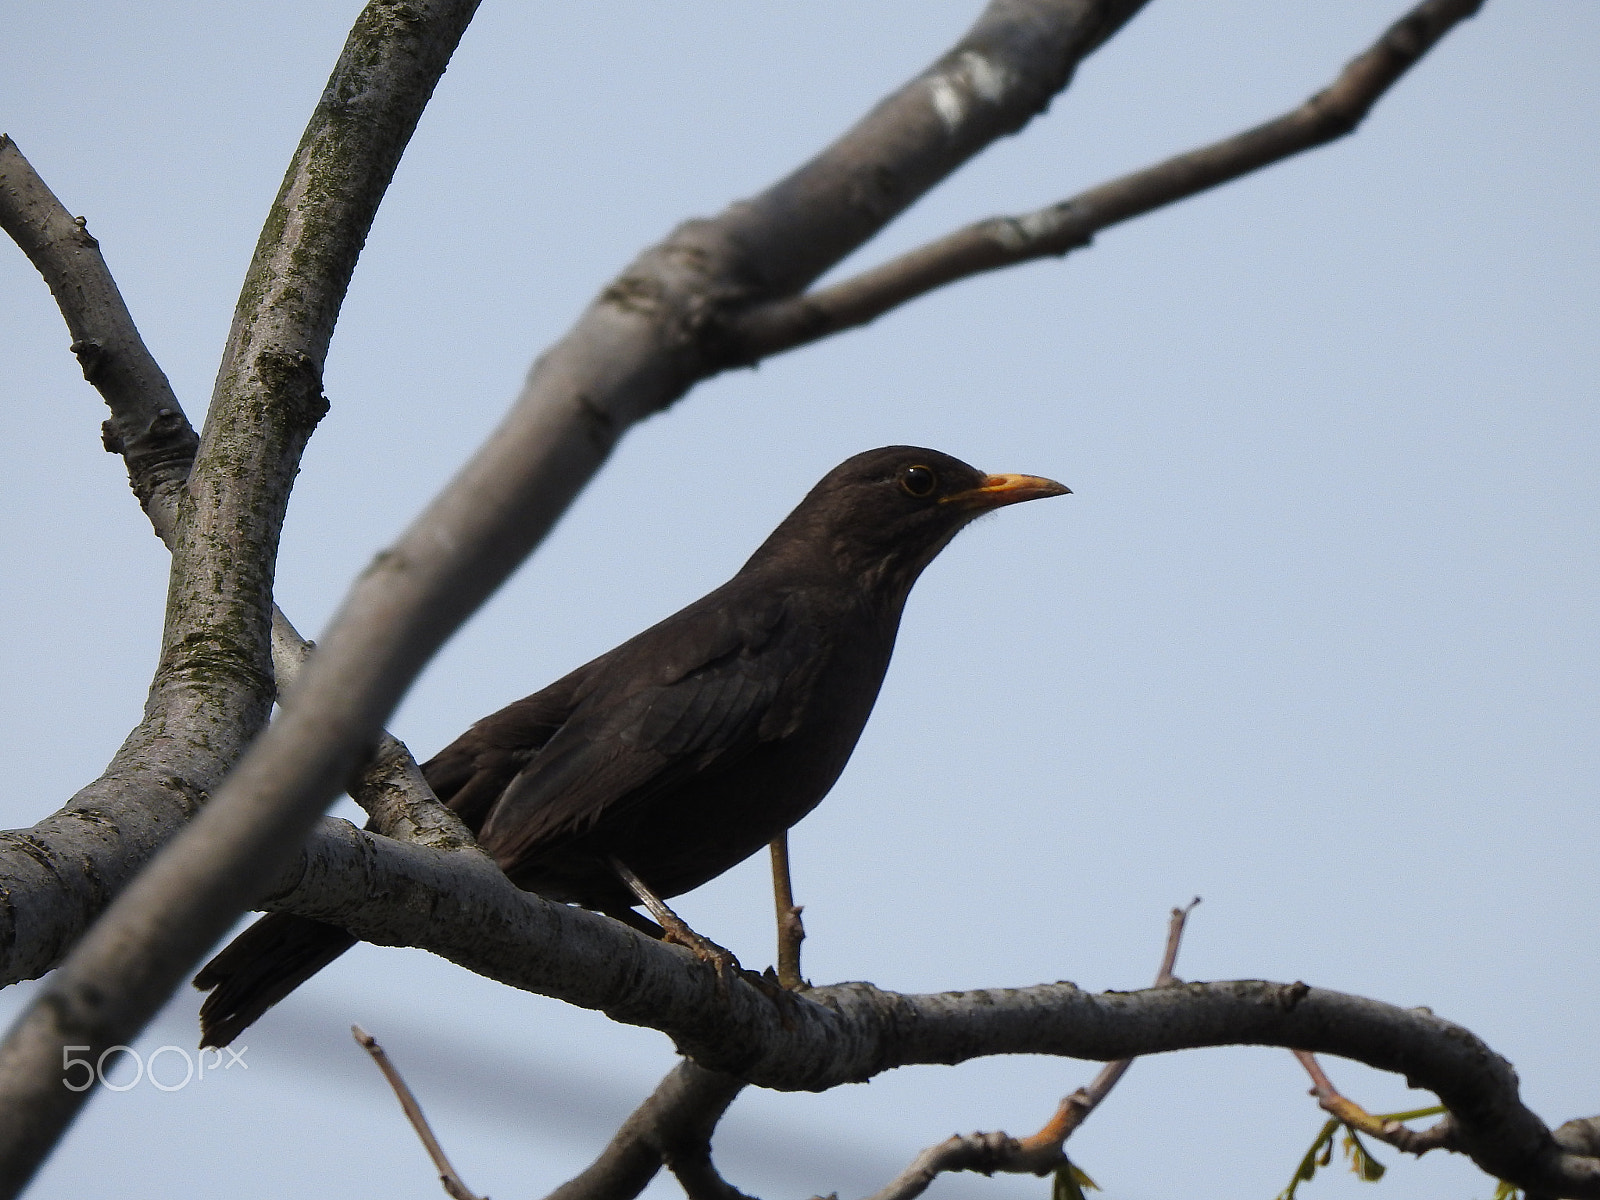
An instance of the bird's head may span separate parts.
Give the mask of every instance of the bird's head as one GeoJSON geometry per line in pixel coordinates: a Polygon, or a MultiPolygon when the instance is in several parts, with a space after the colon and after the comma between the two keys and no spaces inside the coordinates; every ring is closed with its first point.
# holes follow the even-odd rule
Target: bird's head
{"type": "Polygon", "coordinates": [[[1007,505],[1071,492],[1053,480],[1027,475],[989,475],[951,456],[924,447],[892,446],[864,452],[847,460],[824,476],[755,554],[750,563],[830,562],[844,575],[857,580],[894,604],[902,601],[919,574],[961,528],[980,515],[1007,505]]]}

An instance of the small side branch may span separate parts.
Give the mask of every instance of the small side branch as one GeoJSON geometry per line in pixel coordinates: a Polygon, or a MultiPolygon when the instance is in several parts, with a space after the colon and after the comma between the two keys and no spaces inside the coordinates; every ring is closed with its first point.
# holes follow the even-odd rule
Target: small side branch
{"type": "Polygon", "coordinates": [[[956,1135],[924,1151],[893,1181],[868,1200],[912,1200],[923,1193],[939,1174],[957,1171],[973,1171],[988,1175],[996,1173],[1027,1173],[1042,1175],[1054,1170],[1061,1162],[1059,1143],[1051,1151],[1041,1151],[1028,1147],[1032,1139],[1017,1140],[1002,1132],[956,1135]]]}
{"type": "MultiPolygon", "coordinates": [[[[1108,1062],[1090,1083],[1064,1099],[1055,1117],[1035,1138],[1054,1137],[1058,1149],[1066,1140],[1106,1098],[1132,1064],[1132,1058],[1108,1062]]],[[[1169,920],[1168,936],[1162,960],[1154,982],[1155,987],[1165,987],[1179,982],[1174,973],[1178,953],[1188,917],[1201,900],[1197,895],[1185,907],[1172,909],[1169,920]]]]}
{"type": "Polygon", "coordinates": [[[352,1025],[351,1031],[354,1038],[370,1055],[392,1088],[403,1110],[433,1162],[445,1190],[452,1200],[484,1200],[470,1190],[455,1171],[432,1131],[414,1095],[379,1043],[359,1025],[352,1025]]]}
{"type": "Polygon", "coordinates": [[[805,934],[801,918],[802,907],[794,903],[786,832],[781,834],[770,845],[777,927],[777,973],[779,985],[792,991],[803,990],[807,985],[800,970],[800,950],[805,934]]]}
{"type": "Polygon", "coordinates": [[[1399,1120],[1370,1113],[1338,1092],[1311,1052],[1295,1050],[1293,1054],[1306,1070],[1312,1081],[1312,1092],[1322,1109],[1352,1129],[1371,1136],[1405,1152],[1420,1156],[1431,1150],[1440,1148],[1458,1150],[1456,1124],[1448,1113],[1436,1124],[1424,1130],[1413,1130],[1399,1120]]]}
{"type": "MultiPolygon", "coordinates": [[[[368,828],[389,837],[450,851],[478,848],[476,839],[462,821],[439,801],[407,747],[386,731],[358,774],[348,782],[346,791],[371,817],[368,828]]],[[[273,605],[272,650],[276,685],[280,696],[290,691],[312,653],[313,645],[302,637],[277,605],[273,605]]]]}
{"type": "Polygon", "coordinates": [[[162,541],[170,541],[175,525],[178,496],[184,488],[199,442],[164,373],[144,343],[84,218],[71,216],[10,138],[0,133],[0,226],[20,247],[45,280],[65,320],[85,378],[104,398],[112,414],[102,429],[106,450],[124,455],[133,491],[162,541]]]}
{"type": "Polygon", "coordinates": [[[716,1169],[707,1146],[697,1147],[688,1153],[669,1156],[664,1160],[684,1190],[687,1200],[755,1200],[726,1181],[716,1169]]]}
{"type": "Polygon", "coordinates": [[[693,1163],[702,1158],[709,1168],[709,1144],[713,1130],[744,1084],[730,1075],[709,1071],[684,1059],[662,1081],[648,1099],[625,1121],[604,1151],[583,1172],[550,1194],[545,1200],[630,1200],[644,1189],[664,1162],[670,1163],[687,1190],[704,1182],[696,1179],[693,1163]]]}
{"type": "MultiPolygon", "coordinates": [[[[1052,1118],[1035,1134],[1019,1139],[1000,1132],[954,1136],[922,1152],[903,1172],[869,1200],[912,1200],[923,1193],[939,1173],[959,1171],[1044,1174],[1073,1167],[1064,1154],[1064,1143],[1103,1101],[1132,1064],[1132,1058],[1108,1062],[1090,1084],[1063,1098],[1052,1118]]],[[[1163,987],[1176,982],[1173,971],[1188,916],[1201,901],[1197,896],[1187,906],[1172,909],[1164,953],[1154,986],[1163,987]]]]}
{"type": "Polygon", "coordinates": [[[1353,132],[1386,91],[1456,24],[1474,15],[1484,0],[1425,0],[1387,30],[1372,47],[1350,63],[1329,87],[1271,122],[1100,185],[1064,201],[1030,213],[987,219],[945,236],[854,277],[799,297],[780,300],[750,310],[731,320],[729,334],[740,362],[751,362],[869,322],[906,302],[961,279],[1085,247],[1099,231],[1207,190],[1353,132]]]}

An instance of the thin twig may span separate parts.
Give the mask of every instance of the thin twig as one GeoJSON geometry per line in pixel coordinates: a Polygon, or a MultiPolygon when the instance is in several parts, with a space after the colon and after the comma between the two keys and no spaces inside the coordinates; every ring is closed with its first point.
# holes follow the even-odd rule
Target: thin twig
{"type": "Polygon", "coordinates": [[[980,1133],[957,1135],[925,1150],[898,1176],[868,1200],[910,1200],[922,1194],[939,1174],[957,1171],[973,1171],[988,1175],[995,1173],[1027,1173],[1042,1175],[1054,1169],[1062,1161],[1058,1145],[1052,1153],[1031,1153],[1025,1150],[1022,1142],[1001,1132],[980,1133]]]}
{"type": "MultiPolygon", "coordinates": [[[[1058,1154],[1063,1143],[1106,1098],[1132,1064],[1132,1058],[1107,1062],[1089,1084],[1064,1098],[1050,1122],[1029,1140],[1046,1145],[1053,1141],[1058,1154]]],[[[1178,982],[1173,973],[1188,916],[1202,900],[1197,895],[1185,906],[1171,909],[1166,946],[1153,986],[1162,987],[1178,982]]]]}
{"type": "Polygon", "coordinates": [[[771,859],[777,927],[777,975],[780,986],[792,990],[803,990],[807,985],[801,974],[800,961],[801,942],[806,938],[801,917],[803,908],[794,903],[786,830],[770,843],[771,859]]]}
{"type": "Polygon", "coordinates": [[[1312,1092],[1322,1109],[1356,1131],[1367,1134],[1405,1152],[1419,1156],[1437,1148],[1457,1149],[1457,1127],[1449,1114],[1425,1130],[1413,1130],[1400,1121],[1381,1117],[1370,1113],[1338,1092],[1312,1053],[1293,1049],[1293,1054],[1305,1069],[1312,1080],[1312,1092]]]}
{"type": "Polygon", "coordinates": [[[1181,908],[1174,908],[1170,913],[1168,937],[1161,965],[1153,986],[1160,987],[1178,982],[1174,972],[1178,953],[1188,917],[1201,901],[1201,897],[1196,896],[1186,905],[1181,908]]]}
{"type": "Polygon", "coordinates": [[[427,1122],[420,1105],[400,1074],[376,1039],[358,1025],[351,1025],[352,1036],[370,1055],[391,1086],[404,1112],[433,1162],[445,1191],[455,1200],[487,1200],[487,1197],[479,1197],[466,1186],[454,1169],[427,1122]]]}
{"type": "Polygon", "coordinates": [[[1197,194],[1353,132],[1381,96],[1455,25],[1475,14],[1484,0],[1425,0],[1383,33],[1374,45],[1350,63],[1331,85],[1294,109],[1265,124],[1100,185],[1064,201],[1027,214],[991,218],[963,228],[841,282],[799,297],[776,300],[730,318],[728,333],[737,361],[752,362],[865,323],[926,293],[974,275],[1086,247],[1100,230],[1197,194]]]}
{"type": "MultiPolygon", "coordinates": [[[[1037,1133],[1018,1139],[1001,1132],[956,1135],[923,1151],[904,1171],[869,1200],[915,1200],[940,1173],[963,1170],[992,1174],[996,1172],[1044,1175],[1069,1165],[1063,1150],[1064,1143],[1104,1099],[1131,1066],[1132,1058],[1107,1063],[1090,1084],[1063,1098],[1052,1116],[1037,1133]]],[[[1172,909],[1166,944],[1155,986],[1160,987],[1176,982],[1173,971],[1187,918],[1201,898],[1195,897],[1187,906],[1172,909]]]]}

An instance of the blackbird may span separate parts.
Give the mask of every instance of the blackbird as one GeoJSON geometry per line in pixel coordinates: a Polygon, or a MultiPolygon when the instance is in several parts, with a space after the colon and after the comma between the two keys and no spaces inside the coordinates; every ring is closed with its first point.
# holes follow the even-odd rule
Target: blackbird
{"type": "MultiPolygon", "coordinates": [[[[515,884],[552,900],[582,905],[660,934],[631,908],[640,898],[623,880],[631,871],[662,898],[686,892],[723,873],[778,837],[819,803],[842,771],[870,714],[889,662],[903,606],[918,575],[964,525],[1003,505],[1069,493],[1054,481],[1026,475],[988,475],[930,448],[893,446],[857,454],[824,476],[727,584],[543,689],[477,722],[421,768],[431,788],[475,833],[479,842],[515,884]]],[[[201,1007],[202,1045],[225,1045],[271,1006],[357,941],[341,928],[288,914],[271,914],[254,924],[200,971],[194,985],[211,993],[201,1007]]]]}

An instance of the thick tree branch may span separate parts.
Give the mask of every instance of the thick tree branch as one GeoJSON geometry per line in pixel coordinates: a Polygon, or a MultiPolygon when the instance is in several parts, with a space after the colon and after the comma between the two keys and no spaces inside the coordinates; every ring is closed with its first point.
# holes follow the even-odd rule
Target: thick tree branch
{"type": "MultiPolygon", "coordinates": [[[[6,903],[0,910],[0,949],[6,983],[40,974],[55,964],[162,841],[191,816],[236,757],[259,721],[259,705],[223,680],[216,694],[203,686],[153,688],[143,720],[127,738],[102,776],[78,792],[62,810],[29,829],[0,834],[0,878],[4,878],[6,903]]],[[[87,378],[106,397],[112,415],[105,428],[106,444],[124,454],[134,490],[159,534],[168,541],[176,538],[178,497],[198,442],[165,378],[143,344],[84,220],[71,217],[8,138],[0,138],[0,224],[24,249],[56,297],[87,378]]]]}
{"type": "Polygon", "coordinates": [[[1484,0],[1425,0],[1390,28],[1327,88],[1284,115],[1245,132],[1096,187],[1060,203],[1024,215],[990,218],[948,235],[847,280],[800,297],[780,299],[733,315],[726,330],[730,356],[741,363],[754,361],[866,323],[917,297],[967,277],[1086,247],[1101,230],[1217,186],[1353,132],[1381,96],[1455,25],[1476,13],[1484,0]]]}
{"type": "MultiPolygon", "coordinates": [[[[358,583],[285,709],[205,810],[116,902],[0,1051],[0,1112],[25,1112],[0,1141],[0,1186],[19,1187],[77,1105],[55,1085],[62,1043],[107,1045],[126,1040],[237,913],[250,902],[346,779],[421,664],[539,540],[631,423],[664,407],[720,363],[705,315],[719,304],[801,288],[990,141],[1023,125],[1065,83],[1078,60],[1137,10],[1138,0],[996,0],[960,44],[796,174],[715,221],[691,223],[642,259],[584,315],[575,331],[540,361],[507,423],[405,536],[358,583]]],[[[265,651],[274,538],[298,449],[321,410],[319,368],[336,309],[376,200],[472,6],[443,0],[408,5],[375,1],[361,18],[269,218],[219,373],[217,396],[184,506],[158,691],[217,684],[205,707],[247,732],[259,726],[272,695],[265,651]]]]}
{"type": "MultiPolygon", "coordinates": [[[[213,746],[149,748],[147,720],[103,776],[79,792],[65,808],[29,829],[0,833],[0,871],[10,903],[0,909],[0,984],[37,976],[54,967],[138,868],[194,813],[202,788],[186,780],[216,780],[239,747],[223,761],[213,746]]],[[[124,457],[133,491],[164,543],[175,537],[178,503],[200,442],[159,366],[148,350],[83,219],[72,217],[9,138],[0,135],[0,223],[44,277],[69,329],[87,380],[101,393],[111,413],[102,431],[107,449],[124,457]]],[[[470,834],[438,804],[403,745],[386,734],[373,761],[351,790],[383,832],[449,848],[470,844],[470,834]]],[[[272,651],[277,687],[289,688],[310,647],[274,607],[272,651]]]]}
{"type": "MultiPolygon", "coordinates": [[[[789,176],[710,222],[691,222],[640,263],[699,244],[713,252],[726,271],[720,290],[708,296],[714,303],[785,296],[802,289],[872,237],[919,197],[996,139],[1019,131],[1067,85],[1081,60],[1121,28],[1146,0],[994,0],[958,43],[920,75],[884,99],[841,138],[789,176]]],[[[636,282],[653,292],[648,272],[629,271],[612,287],[618,301],[626,304],[636,282]]]]}
{"type": "MultiPolygon", "coordinates": [[[[476,5],[468,0],[398,3],[375,0],[359,19],[292,163],[246,279],[200,449],[182,500],[163,649],[151,698],[197,699],[195,720],[218,730],[218,757],[226,761],[263,725],[274,694],[270,662],[271,584],[279,528],[301,450],[325,407],[320,390],[321,364],[344,291],[373,215],[420,113],[476,5]]],[[[99,1048],[130,1041],[203,953],[278,870],[303,829],[271,809],[208,808],[122,893],[42,990],[0,1049],[0,1194],[20,1190],[87,1095],[60,1087],[61,1047],[73,1043],[99,1048]],[[230,858],[216,849],[244,842],[248,851],[230,858]]],[[[351,741],[335,786],[342,787],[362,747],[351,741]]]]}
{"type": "MultiPolygon", "coordinates": [[[[669,405],[698,379],[751,355],[730,315],[798,292],[987,143],[1022,126],[1066,82],[1079,59],[1140,7],[1134,0],[997,0],[958,46],[796,174],[712,221],[690,222],[640,258],[538,363],[501,431],[356,587],[284,712],[185,835],[123,896],[0,1054],[0,1183],[15,1191],[70,1114],[54,1075],[63,1041],[103,1046],[130,1036],[208,943],[268,880],[275,865],[337,791],[424,660],[542,536],[632,423],[669,405]]],[[[1011,1049],[1111,1057],[1238,1040],[1326,1049],[1384,1063],[1423,1060],[1415,1075],[1460,1100],[1464,1144],[1546,1178],[1588,1189],[1594,1161],[1558,1151],[1540,1122],[1519,1105],[1508,1070],[1485,1049],[1467,1066],[1450,1055],[1456,1033],[1404,1024],[1409,1014],[1328,993],[1251,983],[1167,989],[1152,1027],[1137,995],[1090,1002],[1073,988],[989,994],[977,1012],[960,998],[896,997],[862,985],[777,997],[738,983],[719,999],[707,973],[610,922],[517,893],[478,856],[358,839],[369,860],[352,880],[373,888],[343,920],[347,883],[310,870],[291,901],[371,939],[426,945],[470,907],[492,919],[445,953],[475,970],[514,982],[529,970],[553,972],[536,989],[666,1030],[704,1063],[774,1087],[822,1087],[909,1061],[946,1061],[1011,1049]],[[407,854],[429,883],[418,889],[390,861],[407,854]],[[530,966],[530,944],[549,950],[558,930],[562,952],[530,966]]],[[[341,64],[269,222],[234,325],[176,557],[172,611],[158,688],[180,693],[221,677],[221,695],[205,698],[241,731],[258,725],[271,692],[264,651],[272,554],[290,467],[319,410],[321,354],[363,230],[381,188],[330,196],[328,180],[384,178],[412,125],[362,106],[387,101],[370,60],[341,64]],[[221,594],[196,589],[209,553],[241,544],[261,550],[226,573],[221,594]],[[303,289],[285,281],[317,254],[281,255],[286,243],[327,252],[303,289]],[[356,147],[358,131],[378,146],[370,160],[356,147]],[[322,153],[321,173],[297,172],[322,153]]],[[[356,32],[430,55],[449,39],[428,21],[464,23],[471,5],[373,3],[356,32]]],[[[419,108],[438,73],[418,71],[397,92],[397,108],[419,108]]],[[[304,861],[328,866],[336,838],[322,837],[304,861]]]]}
{"type": "Polygon", "coordinates": [[[886,992],[864,983],[839,984],[794,994],[742,977],[723,984],[687,951],[645,937],[605,917],[552,903],[514,888],[482,855],[463,856],[363,835],[345,822],[327,820],[302,859],[300,887],[277,897],[285,908],[339,924],[366,941],[423,947],[484,976],[665,1033],[703,1068],[774,1089],[819,1091],[903,1065],[958,1062],[994,1053],[1040,1053],[1106,1061],[1174,1050],[1242,1043],[1332,1053],[1403,1075],[1412,1085],[1433,1090],[1454,1114],[1461,1150],[1496,1177],[1553,1195],[1600,1197],[1600,1158],[1563,1148],[1519,1098],[1515,1074],[1507,1063],[1468,1031],[1423,1009],[1406,1009],[1308,986],[1254,981],[1171,985],[1141,992],[1092,995],[1067,984],[916,996],[886,992]]]}
{"type": "MultiPolygon", "coordinates": [[[[56,963],[161,842],[190,817],[239,752],[253,725],[253,714],[209,710],[204,693],[153,692],[144,720],[129,736],[101,777],[78,792],[60,812],[28,829],[0,834],[0,878],[4,878],[6,903],[0,907],[0,978],[7,982],[39,975],[56,963]]],[[[178,496],[199,442],[161,370],[143,344],[85,221],[71,217],[9,138],[0,136],[0,224],[27,254],[56,297],[87,379],[103,394],[112,413],[103,430],[107,447],[123,453],[135,493],[163,540],[175,538],[178,496]]]]}
{"type": "MultiPolygon", "coordinates": [[[[641,259],[594,305],[575,330],[536,369],[512,419],[517,437],[502,441],[439,507],[441,520],[423,526],[375,570],[366,602],[386,609],[394,598],[383,582],[445,540],[463,551],[421,582],[445,593],[444,614],[418,616],[429,651],[545,531],[631,421],[664,406],[719,363],[707,315],[715,305],[750,292],[740,281],[787,279],[785,286],[803,286],[989,141],[1024,124],[1069,77],[1077,62],[1136,12],[1142,0],[999,0],[945,57],[884,102],[842,139],[786,180],[713,222],[693,222],[641,259]],[[465,530],[450,528],[466,509],[465,530]]],[[[53,965],[82,928],[82,922],[125,884],[127,869],[193,813],[194,800],[216,784],[216,770],[166,771],[137,798],[140,810],[168,814],[132,839],[114,838],[115,864],[75,888],[74,920],[56,920],[57,904],[38,906],[35,942],[10,975],[25,978],[53,965]],[[199,780],[174,794],[173,780],[199,780]]],[[[332,326],[328,297],[341,291],[350,255],[334,254],[333,289],[260,286],[263,266],[253,268],[244,296],[260,310],[296,313],[312,340],[298,350],[287,341],[252,360],[250,347],[270,349],[270,332],[261,321],[237,318],[218,388],[255,383],[237,364],[251,361],[310,404],[320,357],[316,338],[332,326]]],[[[16,857],[24,876],[36,873],[40,896],[60,892],[53,870],[72,867],[83,837],[59,854],[60,820],[20,835],[16,857]]],[[[286,263],[273,238],[307,226],[284,205],[308,194],[304,176],[292,171],[263,236],[263,262],[286,263]]],[[[307,718],[325,732],[362,726],[362,712],[328,726],[318,714],[307,718]]],[[[343,762],[321,765],[322,783],[348,772],[343,762]]],[[[209,740],[231,758],[237,743],[213,735],[209,740]]],[[[137,765],[145,746],[135,737],[127,749],[137,765]]],[[[92,792],[78,798],[96,809],[106,797],[92,792]]],[[[304,162],[315,141],[310,132],[297,161],[304,162]]],[[[222,647],[224,660],[241,658],[234,647],[222,647]]]]}

